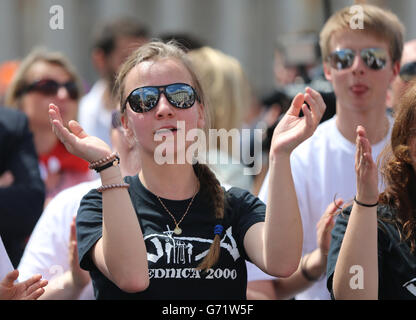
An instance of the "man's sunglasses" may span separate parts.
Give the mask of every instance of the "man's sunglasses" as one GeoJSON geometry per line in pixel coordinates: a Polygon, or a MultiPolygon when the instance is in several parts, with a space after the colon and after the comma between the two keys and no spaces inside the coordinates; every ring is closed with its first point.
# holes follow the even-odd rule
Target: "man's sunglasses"
{"type": "Polygon", "coordinates": [[[416,74],[416,61],[415,61],[403,65],[400,70],[400,74],[399,72],[400,77],[403,81],[407,82],[415,78],[416,74]]]}
{"type": "Polygon", "coordinates": [[[163,93],[169,102],[171,104],[175,107],[181,109],[186,109],[192,107],[196,101],[201,102],[194,88],[188,84],[182,83],[175,83],[163,86],[147,86],[134,89],[127,98],[122,109],[124,111],[128,102],[133,111],[139,113],[147,112],[153,109],[158,103],[161,93],[163,93]]]}
{"type": "Polygon", "coordinates": [[[49,96],[56,95],[60,88],[63,87],[67,90],[69,97],[74,100],[78,99],[79,95],[78,88],[74,81],[69,81],[65,83],[58,83],[57,81],[50,79],[44,79],[42,80],[36,81],[24,87],[18,92],[18,96],[31,92],[37,92],[49,96]]]}
{"type": "MultiPolygon", "coordinates": [[[[360,50],[360,56],[363,61],[367,67],[373,70],[381,70],[386,66],[388,58],[388,54],[385,49],[379,48],[367,48],[360,50]]],[[[328,58],[330,66],[338,70],[342,70],[350,68],[353,64],[356,55],[356,51],[347,48],[343,49],[337,50],[331,53],[328,58]]]]}

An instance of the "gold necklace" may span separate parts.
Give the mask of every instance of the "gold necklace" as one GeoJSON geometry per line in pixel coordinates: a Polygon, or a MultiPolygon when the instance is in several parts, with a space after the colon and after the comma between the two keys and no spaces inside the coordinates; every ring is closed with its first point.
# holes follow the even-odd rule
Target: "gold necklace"
{"type": "Polygon", "coordinates": [[[182,229],[179,226],[180,222],[181,223],[188,212],[195,197],[197,193],[197,191],[192,198],[186,210],[181,219],[177,222],[174,216],[168,209],[162,201],[158,195],[157,197],[159,201],[163,207],[171,217],[174,221],[175,225],[174,232],[176,235],[180,235],[182,233],[182,229]]]}

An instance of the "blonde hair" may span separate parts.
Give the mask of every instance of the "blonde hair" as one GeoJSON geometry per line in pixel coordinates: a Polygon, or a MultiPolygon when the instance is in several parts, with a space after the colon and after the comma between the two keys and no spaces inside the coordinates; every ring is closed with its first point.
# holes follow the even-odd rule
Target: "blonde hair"
{"type": "Polygon", "coordinates": [[[32,50],[24,60],[20,63],[19,67],[14,76],[6,93],[5,104],[9,107],[21,109],[20,101],[21,97],[20,92],[27,84],[27,76],[28,72],[33,65],[38,62],[44,62],[57,65],[63,68],[70,76],[76,85],[79,93],[77,102],[83,93],[81,81],[75,68],[70,62],[62,53],[49,51],[45,48],[39,47],[32,50]]]}
{"type": "Polygon", "coordinates": [[[202,47],[202,48],[190,51],[188,54],[198,77],[201,82],[204,92],[206,92],[211,104],[212,127],[216,129],[223,128],[227,130],[235,128],[239,129],[241,128],[244,116],[248,109],[252,100],[251,89],[249,82],[239,61],[233,57],[210,47],[202,47]]]}
{"type": "MultiPolygon", "coordinates": [[[[124,114],[126,109],[125,102],[127,95],[125,91],[125,80],[130,71],[136,66],[142,62],[147,61],[156,61],[160,59],[175,59],[181,62],[190,74],[192,80],[192,84],[196,91],[204,107],[204,111],[206,118],[206,131],[209,127],[209,122],[208,102],[200,83],[185,52],[173,40],[166,43],[156,41],[152,41],[136,49],[124,63],[121,67],[118,75],[116,79],[115,91],[120,101],[121,113],[124,114]]],[[[198,163],[194,165],[194,170],[200,182],[202,196],[201,198],[206,200],[208,205],[213,206],[215,218],[218,220],[222,220],[224,216],[225,198],[225,193],[215,175],[207,165],[198,163]]],[[[220,235],[216,234],[207,255],[198,267],[200,269],[208,269],[216,263],[219,257],[220,251],[220,235]]]]}
{"type": "Polygon", "coordinates": [[[365,4],[360,4],[363,14],[363,29],[355,29],[351,28],[351,22],[353,18],[353,13],[350,12],[351,7],[346,7],[338,11],[333,15],[329,19],[325,24],[320,33],[320,45],[323,61],[327,60],[331,52],[330,42],[333,35],[338,32],[348,30],[359,33],[370,34],[378,39],[383,40],[388,44],[390,56],[393,63],[400,61],[402,54],[405,28],[396,15],[390,11],[373,5],[365,4]]]}

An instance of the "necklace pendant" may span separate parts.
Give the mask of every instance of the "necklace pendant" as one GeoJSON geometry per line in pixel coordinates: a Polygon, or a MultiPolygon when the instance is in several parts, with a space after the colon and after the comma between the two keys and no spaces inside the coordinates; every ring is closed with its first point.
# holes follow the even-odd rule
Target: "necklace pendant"
{"type": "Polygon", "coordinates": [[[176,235],[180,235],[182,233],[182,229],[177,226],[176,226],[174,230],[174,232],[176,235]]]}

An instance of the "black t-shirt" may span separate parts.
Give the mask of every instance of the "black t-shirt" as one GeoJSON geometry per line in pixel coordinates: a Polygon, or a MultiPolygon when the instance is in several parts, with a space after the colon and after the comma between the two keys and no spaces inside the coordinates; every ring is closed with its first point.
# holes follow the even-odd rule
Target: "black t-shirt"
{"type": "MultiPolygon", "coordinates": [[[[392,220],[394,212],[391,208],[381,205],[377,208],[378,220],[378,258],[379,280],[379,290],[378,299],[383,300],[391,299],[398,300],[416,299],[416,256],[410,252],[410,247],[408,243],[400,240],[400,235],[398,231],[398,227],[397,223],[387,222],[392,220]]],[[[333,275],[336,263],[348,222],[352,207],[352,205],[343,211],[337,218],[332,234],[331,244],[328,257],[327,268],[327,286],[333,299],[332,288],[333,275]]],[[[351,277],[358,273],[352,269],[351,277]]],[[[365,278],[365,269],[363,273],[365,278]]]]}
{"type": "MultiPolygon", "coordinates": [[[[147,251],[150,285],[145,291],[132,294],[127,293],[121,290],[101,273],[91,260],[90,250],[102,235],[102,195],[93,188],[82,200],[77,217],[77,233],[80,263],[81,267],[90,271],[96,299],[246,299],[247,274],[245,260],[248,259],[243,244],[245,233],[255,223],[265,220],[265,204],[247,191],[237,188],[232,188],[226,192],[228,205],[222,223],[224,230],[221,236],[221,249],[219,261],[206,272],[194,269],[200,264],[207,253],[214,238],[214,226],[219,223],[215,218],[212,207],[198,192],[186,216],[180,224],[183,234],[177,235],[172,232],[175,226],[173,220],[161,205],[156,196],[144,187],[137,176],[124,178],[130,184],[129,193],[142,230],[147,251]]],[[[161,198],[163,202],[178,222],[192,199],[182,200],[170,200],[161,198]]]]}

